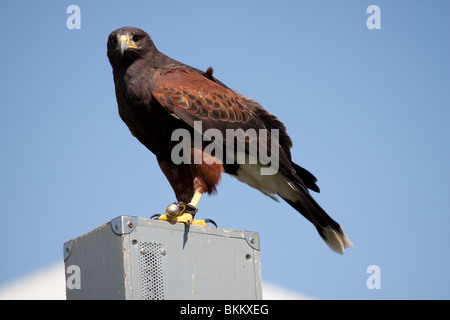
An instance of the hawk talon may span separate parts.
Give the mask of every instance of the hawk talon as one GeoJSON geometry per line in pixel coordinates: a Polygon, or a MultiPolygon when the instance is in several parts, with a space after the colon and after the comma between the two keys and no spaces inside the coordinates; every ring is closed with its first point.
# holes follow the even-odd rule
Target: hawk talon
{"type": "Polygon", "coordinates": [[[187,204],[183,202],[179,202],[177,203],[173,203],[166,207],[166,215],[170,216],[171,217],[177,217],[181,216],[186,213],[188,213],[192,215],[193,216],[197,213],[198,209],[197,207],[191,204],[187,204]]]}
{"type": "Polygon", "coordinates": [[[205,224],[206,223],[210,223],[213,224],[217,229],[218,227],[218,226],[215,222],[214,220],[207,218],[208,219],[204,219],[205,224]]]}
{"type": "Polygon", "coordinates": [[[178,222],[184,223],[187,225],[192,225],[190,224],[197,225],[206,226],[206,224],[205,220],[195,220],[193,219],[193,215],[189,213],[185,213],[179,216],[173,217],[172,217],[168,215],[162,215],[157,219],[163,221],[167,221],[175,223],[180,223],[178,222]]]}
{"type": "MultiPolygon", "coordinates": [[[[187,225],[192,225],[190,224],[205,226],[207,222],[214,224],[217,228],[217,224],[210,219],[202,220],[194,220],[194,217],[198,210],[198,208],[193,204],[189,203],[189,204],[182,202],[174,203],[167,206],[166,211],[166,215],[159,215],[158,220],[173,222],[179,222],[184,223],[187,225]]],[[[155,217],[156,215],[152,216],[155,217]]]]}

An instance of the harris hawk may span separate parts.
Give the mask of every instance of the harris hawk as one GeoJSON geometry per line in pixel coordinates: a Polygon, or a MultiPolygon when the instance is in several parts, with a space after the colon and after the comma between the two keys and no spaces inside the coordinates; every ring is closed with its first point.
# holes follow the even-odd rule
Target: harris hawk
{"type": "MultiPolygon", "coordinates": [[[[130,27],[124,27],[114,31],[109,35],[107,45],[107,55],[112,67],[117,102],[120,116],[134,136],[156,156],[158,164],[174,190],[178,203],[167,207],[166,214],[158,219],[179,222],[205,224],[193,219],[201,196],[205,193],[211,194],[215,192],[223,172],[227,173],[250,186],[275,199],[278,195],[313,224],[322,238],[331,249],[343,255],[345,248],[353,246],[340,225],[331,218],[312,197],[308,189],[319,192],[315,176],[292,161],[290,151],[292,143],[284,125],[278,118],[267,111],[257,102],[231,89],[214,77],[211,67],[205,72],[177,61],[158,51],[149,35],[141,29],[130,27]],[[192,139],[187,145],[191,160],[179,163],[173,160],[173,151],[179,142],[173,139],[173,134],[176,129],[188,131],[191,137],[204,136],[210,128],[222,133],[222,140],[217,139],[216,143],[225,149],[228,145],[225,136],[226,130],[236,130],[260,132],[267,130],[267,134],[254,137],[248,135],[244,137],[245,148],[240,150],[247,161],[225,161],[218,156],[216,147],[215,152],[206,149],[203,139],[200,146],[192,139]],[[270,174],[262,174],[262,168],[267,167],[267,161],[250,159],[253,138],[261,145],[268,146],[275,142],[276,147],[271,149],[271,153],[276,154],[277,172],[270,174]],[[201,161],[194,161],[197,155],[201,161]],[[277,138],[271,133],[277,132],[277,138]]],[[[236,160],[238,150],[234,150],[231,160],[236,160]]]]}

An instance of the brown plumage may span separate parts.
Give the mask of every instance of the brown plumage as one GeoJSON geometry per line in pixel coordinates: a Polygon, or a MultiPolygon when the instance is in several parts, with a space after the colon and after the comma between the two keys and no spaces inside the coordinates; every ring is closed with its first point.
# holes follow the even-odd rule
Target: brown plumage
{"type": "MultiPolygon", "coordinates": [[[[212,68],[208,68],[205,72],[179,62],[158,51],[149,36],[142,30],[131,27],[126,27],[113,31],[108,37],[107,52],[113,71],[116,95],[120,115],[134,136],[152,152],[156,155],[158,163],[173,189],[178,201],[189,202],[195,193],[214,193],[223,171],[228,173],[274,199],[277,194],[314,224],[323,239],[336,252],[343,253],[345,248],[352,245],[342,229],[317,203],[309,193],[308,189],[319,192],[315,177],[305,169],[292,162],[290,150],[292,143],[282,122],[263,108],[259,103],[229,88],[214,77],[212,68]],[[276,143],[279,163],[278,170],[274,175],[261,175],[259,169],[265,166],[261,162],[240,164],[216,158],[216,154],[206,152],[204,141],[201,150],[191,140],[190,147],[192,161],[188,164],[175,164],[171,158],[171,152],[180,141],[172,141],[171,136],[175,129],[186,129],[194,138],[195,134],[203,135],[207,129],[217,129],[223,136],[223,141],[214,141],[224,148],[227,142],[226,129],[254,130],[258,132],[262,129],[269,132],[267,136],[255,138],[259,144],[270,146],[272,142],[276,143]],[[196,121],[201,121],[201,132],[194,132],[196,121]],[[278,141],[270,133],[274,129],[279,131],[278,141]],[[202,161],[196,164],[193,160],[200,152],[202,161]]],[[[256,151],[251,138],[246,136],[244,153],[252,155],[256,151]]],[[[234,156],[239,154],[236,148],[234,156]]]]}
{"type": "Polygon", "coordinates": [[[193,70],[181,67],[173,67],[163,74],[158,81],[159,85],[152,92],[155,98],[168,109],[189,124],[193,126],[193,120],[198,120],[207,121],[213,123],[217,121],[224,122],[239,123],[241,126],[246,124],[252,119],[252,114],[245,107],[245,102],[235,93],[229,89],[214,82],[205,79],[209,74],[202,75],[193,70]]]}

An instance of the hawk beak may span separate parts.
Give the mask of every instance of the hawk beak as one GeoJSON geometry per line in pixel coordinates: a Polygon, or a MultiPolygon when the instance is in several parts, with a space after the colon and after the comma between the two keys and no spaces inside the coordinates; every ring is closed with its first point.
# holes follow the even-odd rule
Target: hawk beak
{"type": "Polygon", "coordinates": [[[134,42],[129,35],[121,35],[119,38],[118,44],[116,48],[116,50],[120,50],[121,55],[123,55],[124,54],[126,50],[133,49],[137,49],[137,46],[134,45],[134,42]]]}

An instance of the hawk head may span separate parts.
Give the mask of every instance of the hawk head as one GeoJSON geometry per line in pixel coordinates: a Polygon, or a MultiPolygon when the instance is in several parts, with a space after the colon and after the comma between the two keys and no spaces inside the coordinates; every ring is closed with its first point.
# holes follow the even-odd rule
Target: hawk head
{"type": "Polygon", "coordinates": [[[142,57],[152,51],[157,50],[153,42],[147,33],[139,28],[131,27],[123,27],[114,31],[109,35],[107,45],[107,55],[113,67],[123,65],[125,61],[131,62],[142,57]]]}

